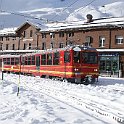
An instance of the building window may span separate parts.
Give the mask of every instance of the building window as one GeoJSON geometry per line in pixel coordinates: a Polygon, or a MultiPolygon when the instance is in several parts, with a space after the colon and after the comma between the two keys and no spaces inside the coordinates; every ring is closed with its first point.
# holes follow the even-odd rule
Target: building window
{"type": "Polygon", "coordinates": [[[42,38],[46,38],[46,34],[44,33],[42,33],[42,38]]]}
{"type": "Polygon", "coordinates": [[[29,49],[31,49],[31,43],[29,43],[29,49]]]}
{"type": "Polygon", "coordinates": [[[59,37],[64,37],[64,32],[59,32],[59,37]]]}
{"type": "Polygon", "coordinates": [[[66,41],[66,46],[70,45],[68,46],[70,46],[74,45],[74,41],[68,41],[70,40],[66,41]]]}
{"type": "Polygon", "coordinates": [[[25,50],[27,46],[26,42],[25,44],[24,42],[24,48],[23,49],[25,50]]]}
{"type": "Polygon", "coordinates": [[[50,38],[55,38],[55,33],[50,33],[50,38]]]}
{"type": "Polygon", "coordinates": [[[91,43],[93,43],[93,38],[90,36],[86,36],[86,40],[84,44],[86,45],[84,46],[91,46],[91,43]]]}
{"type": "Polygon", "coordinates": [[[0,43],[0,50],[2,50],[2,43],[0,43]]]}
{"type": "Polygon", "coordinates": [[[123,36],[116,36],[115,39],[115,43],[118,44],[123,44],[123,36]]]}
{"type": "Polygon", "coordinates": [[[59,46],[59,48],[63,48],[64,47],[64,43],[60,43],[59,46]]]}
{"type": "Polygon", "coordinates": [[[9,41],[9,37],[6,37],[6,41],[9,41]]]}
{"type": "Polygon", "coordinates": [[[24,37],[26,37],[26,31],[24,31],[23,34],[24,37]]]}
{"type": "Polygon", "coordinates": [[[73,37],[74,36],[74,32],[69,32],[68,35],[68,37],[73,37]]]}
{"type": "Polygon", "coordinates": [[[100,36],[99,39],[99,47],[105,47],[105,37],[100,36]]]}
{"type": "Polygon", "coordinates": [[[50,45],[52,49],[53,47],[54,49],[54,43],[52,41],[50,45]]]}
{"type": "Polygon", "coordinates": [[[16,40],[16,37],[13,37],[12,40],[16,40]]]}
{"type": "Polygon", "coordinates": [[[12,45],[12,50],[16,49],[15,48],[15,44],[12,45]]]}
{"type": "Polygon", "coordinates": [[[0,41],[3,41],[3,37],[0,37],[0,41]]]}
{"type": "Polygon", "coordinates": [[[42,44],[42,50],[45,50],[46,48],[46,43],[44,41],[42,44]]]}
{"type": "Polygon", "coordinates": [[[9,46],[9,44],[6,44],[6,50],[8,50],[9,46]]]}
{"type": "Polygon", "coordinates": [[[33,31],[31,29],[30,31],[30,37],[34,36],[33,35],[33,31]]]}

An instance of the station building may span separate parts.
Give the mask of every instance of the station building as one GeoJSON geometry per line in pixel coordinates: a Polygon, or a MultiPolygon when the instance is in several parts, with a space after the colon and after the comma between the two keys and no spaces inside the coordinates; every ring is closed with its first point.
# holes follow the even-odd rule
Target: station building
{"type": "Polygon", "coordinates": [[[13,33],[9,34],[0,34],[0,50],[3,52],[7,50],[30,50],[28,51],[35,50],[42,50],[49,49],[60,48],[64,47],[68,45],[81,45],[90,46],[96,48],[99,52],[99,61],[100,75],[105,76],[120,77],[124,77],[124,17],[118,18],[108,18],[92,19],[92,15],[88,15],[87,20],[83,21],[73,22],[69,23],[63,22],[50,22],[44,25],[40,25],[35,23],[30,22],[26,22],[16,29],[13,33]],[[6,37],[7,37],[12,40],[7,40],[6,37]],[[13,40],[13,38],[14,37],[17,39],[13,40]]]}

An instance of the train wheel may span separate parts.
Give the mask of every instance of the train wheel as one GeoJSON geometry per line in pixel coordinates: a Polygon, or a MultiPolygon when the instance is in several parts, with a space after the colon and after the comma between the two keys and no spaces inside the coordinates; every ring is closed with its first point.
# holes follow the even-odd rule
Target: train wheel
{"type": "Polygon", "coordinates": [[[75,83],[75,79],[73,78],[68,78],[67,81],[73,83],[75,83]]]}
{"type": "Polygon", "coordinates": [[[81,82],[86,85],[90,84],[94,84],[96,80],[94,79],[96,78],[92,78],[86,77],[84,79],[83,78],[81,82]]]}
{"type": "Polygon", "coordinates": [[[69,81],[65,78],[64,77],[63,82],[67,82],[66,83],[69,81]]]}

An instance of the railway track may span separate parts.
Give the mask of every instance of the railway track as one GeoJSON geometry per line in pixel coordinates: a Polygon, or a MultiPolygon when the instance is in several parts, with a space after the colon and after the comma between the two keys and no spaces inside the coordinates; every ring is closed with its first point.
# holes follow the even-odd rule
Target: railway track
{"type": "MultiPolygon", "coordinates": [[[[67,104],[75,107],[76,108],[88,113],[92,116],[99,118],[101,118],[101,117],[106,119],[110,119],[120,123],[124,124],[124,107],[123,103],[113,102],[112,104],[112,99],[106,98],[106,100],[104,95],[104,97],[100,97],[99,94],[97,96],[93,94],[93,91],[88,93],[82,92],[81,92],[83,89],[83,87],[79,86],[78,86],[75,84],[66,83],[60,82],[60,84],[57,84],[56,81],[52,81],[48,79],[44,79],[49,81],[47,82],[49,82],[46,86],[45,82],[40,78],[35,77],[34,80],[34,82],[24,81],[26,80],[20,80],[22,81],[20,85],[21,86],[29,89],[35,91],[39,92],[44,93],[49,96],[53,98],[63,102],[67,104]],[[80,87],[78,92],[78,88],[75,88],[72,90],[71,86],[74,85],[77,87],[80,87]],[[66,85],[64,88],[64,84],[68,85],[68,89],[66,85]],[[54,83],[52,85],[48,85],[50,83],[54,83]],[[110,104],[110,105],[108,104],[109,102],[110,104]],[[85,94],[82,94],[83,93],[85,94]]],[[[115,87],[111,88],[109,89],[114,90],[115,90],[115,87]]],[[[123,93],[123,88],[119,87],[119,90],[120,88],[123,93]]],[[[89,86],[84,86],[84,87],[88,87],[89,86]]],[[[34,77],[31,77],[29,78],[33,78],[34,77]]],[[[88,88],[87,89],[88,91],[88,88]]]]}

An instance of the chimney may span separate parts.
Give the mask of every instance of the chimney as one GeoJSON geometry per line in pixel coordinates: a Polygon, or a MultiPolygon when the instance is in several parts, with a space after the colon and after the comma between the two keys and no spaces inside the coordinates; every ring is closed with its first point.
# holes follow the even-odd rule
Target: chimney
{"type": "Polygon", "coordinates": [[[90,14],[88,14],[86,15],[87,19],[87,23],[89,23],[93,21],[92,18],[94,17],[90,14]]]}

